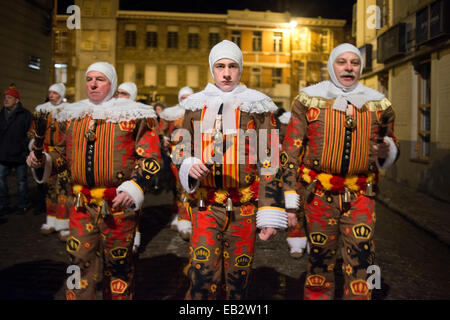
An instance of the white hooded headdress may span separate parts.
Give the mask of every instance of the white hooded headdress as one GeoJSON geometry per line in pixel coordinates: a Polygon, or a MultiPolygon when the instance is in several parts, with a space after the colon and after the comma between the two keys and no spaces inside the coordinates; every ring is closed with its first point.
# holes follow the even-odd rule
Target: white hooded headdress
{"type": "Polygon", "coordinates": [[[121,84],[120,84],[118,88],[119,89],[126,91],[130,96],[130,98],[128,99],[135,101],[137,96],[137,87],[135,83],[131,82],[125,82],[121,84]]]}
{"type": "Polygon", "coordinates": [[[363,59],[359,50],[353,45],[348,43],[344,43],[334,48],[330,54],[328,62],[328,70],[331,80],[332,81],[324,81],[312,86],[302,89],[301,91],[312,97],[320,97],[328,99],[336,99],[333,105],[333,109],[344,111],[346,110],[348,101],[358,108],[360,108],[368,101],[374,101],[383,99],[384,95],[377,91],[367,87],[358,82],[349,87],[342,85],[339,81],[334,71],[333,65],[336,59],[342,54],[346,52],[351,52],[356,54],[360,58],[361,64],[360,74],[362,74],[363,68],[363,59]]]}
{"type": "Polygon", "coordinates": [[[111,87],[109,92],[105,99],[102,101],[107,101],[113,97],[117,88],[117,74],[115,69],[114,66],[106,62],[95,62],[89,66],[86,72],[86,76],[90,71],[97,71],[103,73],[109,80],[111,84],[111,87]]]}

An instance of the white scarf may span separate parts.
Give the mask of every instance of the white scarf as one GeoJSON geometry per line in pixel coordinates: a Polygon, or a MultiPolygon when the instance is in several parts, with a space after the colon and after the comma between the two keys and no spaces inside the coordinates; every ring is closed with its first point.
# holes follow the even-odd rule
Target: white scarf
{"type": "Polygon", "coordinates": [[[240,85],[229,92],[224,92],[214,85],[209,83],[204,90],[194,94],[183,100],[180,104],[184,109],[194,111],[207,107],[202,123],[201,133],[212,133],[213,131],[215,120],[221,105],[223,103],[223,110],[222,114],[223,124],[223,134],[237,134],[235,110],[239,107],[242,111],[252,113],[275,112],[278,108],[269,97],[262,93],[255,90],[249,89],[244,85],[240,85]]]}
{"type": "Polygon", "coordinates": [[[363,70],[363,60],[360,51],[355,46],[345,43],[334,48],[330,55],[328,62],[328,70],[330,75],[331,81],[324,81],[312,86],[300,90],[308,95],[315,97],[320,97],[328,99],[335,99],[332,108],[336,110],[343,111],[347,110],[347,101],[349,102],[359,109],[368,101],[375,101],[383,99],[384,95],[375,90],[367,87],[358,82],[349,87],[346,87],[341,84],[334,72],[333,64],[340,55],[346,52],[351,52],[356,54],[360,58],[361,64],[360,74],[363,70]]]}

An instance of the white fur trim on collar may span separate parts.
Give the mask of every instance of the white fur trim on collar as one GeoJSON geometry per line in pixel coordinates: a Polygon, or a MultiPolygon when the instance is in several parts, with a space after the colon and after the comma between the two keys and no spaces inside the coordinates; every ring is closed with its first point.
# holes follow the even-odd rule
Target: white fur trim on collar
{"type": "Polygon", "coordinates": [[[279,117],[279,121],[283,124],[288,124],[290,120],[291,116],[291,112],[285,112],[279,117]]]}
{"type": "Polygon", "coordinates": [[[66,121],[78,119],[91,115],[93,119],[105,120],[109,122],[117,123],[122,121],[126,121],[147,118],[156,118],[156,114],[153,107],[128,99],[120,98],[114,98],[100,104],[93,104],[87,99],[67,105],[56,117],[58,121],[66,121]]]}
{"type": "MultiPolygon", "coordinates": [[[[233,97],[237,107],[239,107],[241,111],[251,113],[256,113],[275,112],[278,108],[268,96],[258,91],[248,88],[244,85],[240,85],[239,88],[236,88],[233,97]]],[[[209,101],[216,98],[219,93],[215,94],[213,89],[214,85],[208,84],[205,89],[188,97],[179,104],[186,110],[195,111],[200,110],[207,106],[209,101]]]]}
{"type": "Polygon", "coordinates": [[[185,109],[184,109],[178,105],[172,107],[166,108],[161,112],[160,117],[165,120],[168,121],[174,121],[179,119],[183,117],[185,113],[185,109]]]}

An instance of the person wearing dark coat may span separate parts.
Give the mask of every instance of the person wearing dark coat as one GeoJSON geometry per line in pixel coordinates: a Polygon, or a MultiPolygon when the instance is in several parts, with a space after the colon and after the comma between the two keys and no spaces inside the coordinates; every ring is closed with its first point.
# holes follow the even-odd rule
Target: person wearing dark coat
{"type": "Polygon", "coordinates": [[[25,213],[29,206],[27,176],[27,171],[26,158],[28,154],[28,134],[32,120],[32,114],[21,105],[19,92],[12,86],[4,92],[3,108],[0,111],[0,215],[8,213],[12,210],[9,194],[7,179],[10,173],[14,170],[16,174],[17,186],[17,201],[16,205],[19,213],[25,213]]]}

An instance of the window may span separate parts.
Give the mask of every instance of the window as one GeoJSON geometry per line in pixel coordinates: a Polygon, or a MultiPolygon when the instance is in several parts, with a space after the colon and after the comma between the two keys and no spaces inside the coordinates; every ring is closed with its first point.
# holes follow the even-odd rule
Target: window
{"type": "Polygon", "coordinates": [[[298,61],[298,80],[305,80],[305,63],[301,61],[298,61]]]}
{"type": "Polygon", "coordinates": [[[110,14],[110,8],[111,2],[108,0],[101,0],[100,3],[100,7],[99,5],[100,11],[99,15],[102,17],[108,17],[110,14]]]}
{"type": "Polygon", "coordinates": [[[321,48],[322,52],[328,52],[329,50],[329,34],[328,30],[322,30],[321,37],[321,48]]]}
{"type": "Polygon", "coordinates": [[[147,64],[145,67],[145,81],[144,79],[145,86],[156,86],[157,84],[157,66],[153,64],[147,64]]]}
{"type": "Polygon", "coordinates": [[[309,51],[309,47],[310,37],[309,30],[305,27],[304,27],[299,30],[299,44],[298,42],[299,47],[299,51],[300,51],[304,52],[309,51]]]}
{"type": "Polygon", "coordinates": [[[191,49],[199,49],[199,28],[197,27],[189,27],[188,30],[188,48],[191,49]]]}
{"type": "Polygon", "coordinates": [[[178,47],[178,27],[176,26],[170,26],[168,27],[167,40],[167,48],[177,49],[178,47]]]}
{"type": "Polygon", "coordinates": [[[231,37],[231,41],[233,42],[240,47],[241,47],[241,31],[237,30],[232,30],[231,37]]]}
{"type": "Polygon", "coordinates": [[[417,143],[415,149],[418,160],[428,160],[430,155],[430,144],[431,122],[431,82],[430,78],[431,70],[431,64],[429,60],[419,62],[418,71],[418,124],[417,122],[418,134],[417,143]]]}
{"type": "Polygon", "coordinates": [[[136,47],[136,25],[128,24],[125,27],[125,46],[128,47],[136,47]]]}
{"type": "Polygon", "coordinates": [[[99,36],[98,49],[101,51],[108,51],[110,47],[110,31],[99,31],[99,36]]]}
{"type": "Polygon", "coordinates": [[[123,81],[126,82],[135,82],[135,76],[136,68],[135,64],[131,63],[125,63],[124,66],[123,81]]]}
{"type": "Polygon", "coordinates": [[[178,85],[178,66],[174,65],[168,65],[166,68],[166,86],[169,87],[177,87],[178,85]]]}
{"type": "Polygon", "coordinates": [[[276,52],[282,52],[282,44],[283,36],[282,32],[274,32],[273,45],[273,51],[276,52]]]}
{"type": "Polygon", "coordinates": [[[261,68],[257,67],[252,67],[251,70],[250,82],[250,86],[253,87],[257,88],[261,87],[261,68]]]}
{"type": "Polygon", "coordinates": [[[82,41],[81,46],[82,50],[89,51],[95,50],[94,49],[94,31],[84,30],[82,30],[82,41]]]}
{"type": "Polygon", "coordinates": [[[387,26],[389,22],[389,0],[377,0],[376,3],[377,7],[380,8],[380,26],[378,27],[382,28],[385,26],[387,26]]]}
{"type": "Polygon", "coordinates": [[[157,32],[157,26],[153,25],[149,25],[146,29],[146,47],[149,48],[157,48],[158,41],[157,32]]]}
{"type": "Polygon", "coordinates": [[[58,83],[67,83],[67,64],[60,63],[56,63],[54,64],[55,70],[55,82],[58,83]]]}
{"type": "Polygon", "coordinates": [[[262,51],[262,32],[260,31],[254,31],[253,34],[252,45],[253,51],[262,51]]]}
{"type": "Polygon", "coordinates": [[[58,52],[66,52],[67,50],[67,40],[68,42],[67,31],[57,30],[55,32],[55,51],[58,52]]]}
{"type": "Polygon", "coordinates": [[[322,62],[321,65],[321,72],[320,70],[321,77],[321,81],[328,80],[329,76],[328,71],[328,67],[327,63],[322,62]]]}
{"type": "Polygon", "coordinates": [[[276,84],[278,84],[282,83],[282,68],[272,68],[272,87],[275,87],[276,84]]]}
{"type": "Polygon", "coordinates": [[[220,29],[216,27],[213,27],[209,29],[209,47],[210,49],[216,44],[220,42],[220,29]]]}
{"type": "Polygon", "coordinates": [[[187,66],[187,76],[186,80],[187,86],[195,88],[199,87],[199,67],[197,66],[187,66]]]}
{"type": "Polygon", "coordinates": [[[82,7],[82,16],[91,17],[94,15],[94,0],[84,0],[81,9],[82,7]]]}

